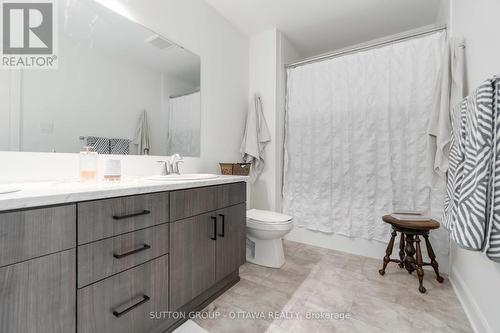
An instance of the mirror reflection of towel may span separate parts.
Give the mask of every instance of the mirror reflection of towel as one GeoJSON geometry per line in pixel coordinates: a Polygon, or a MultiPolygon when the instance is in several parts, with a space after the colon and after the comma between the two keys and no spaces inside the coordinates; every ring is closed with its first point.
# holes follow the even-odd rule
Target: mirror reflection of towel
{"type": "Polygon", "coordinates": [[[149,155],[151,149],[150,142],[150,136],[148,120],[147,114],[146,110],[143,110],[139,118],[135,132],[133,143],[137,146],[137,155],[149,155]]]}
{"type": "Polygon", "coordinates": [[[111,139],[103,137],[97,137],[89,136],[86,140],[86,145],[92,147],[94,151],[100,154],[128,155],[130,148],[130,139],[111,139]]]}
{"type": "Polygon", "coordinates": [[[262,102],[259,95],[255,93],[253,106],[250,108],[247,116],[247,120],[245,132],[240,150],[240,152],[243,156],[244,162],[252,164],[251,169],[251,181],[255,182],[263,171],[265,165],[264,156],[264,150],[266,145],[271,141],[271,137],[269,131],[263,112],[262,102]]]}
{"type": "Polygon", "coordinates": [[[110,152],[111,154],[120,155],[129,155],[130,145],[130,140],[126,139],[110,139],[110,152]]]}
{"type": "Polygon", "coordinates": [[[110,152],[110,140],[109,138],[90,136],[89,135],[86,139],[86,145],[93,148],[93,151],[97,152],[99,154],[109,154],[110,152]]]}

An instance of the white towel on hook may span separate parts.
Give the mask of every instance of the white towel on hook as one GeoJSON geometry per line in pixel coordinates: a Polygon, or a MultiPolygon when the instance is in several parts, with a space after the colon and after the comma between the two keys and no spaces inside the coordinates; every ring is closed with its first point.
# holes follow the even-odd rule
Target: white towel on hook
{"type": "Polygon", "coordinates": [[[144,109],[139,118],[135,132],[133,143],[137,146],[137,155],[149,155],[151,150],[150,141],[150,135],[147,113],[144,109]]]}
{"type": "Polygon", "coordinates": [[[251,169],[251,181],[255,182],[263,171],[265,165],[264,156],[264,150],[266,146],[271,140],[270,134],[263,112],[262,100],[258,94],[255,94],[253,103],[248,112],[245,132],[240,150],[244,162],[252,164],[251,169]]]}
{"type": "Polygon", "coordinates": [[[429,139],[428,156],[432,165],[431,169],[439,175],[444,178],[448,168],[450,148],[451,130],[451,124],[450,115],[453,109],[459,105],[466,94],[465,79],[465,60],[464,39],[451,38],[448,42],[443,44],[440,78],[437,83],[436,89],[436,93],[434,97],[432,113],[428,129],[429,139]]]}

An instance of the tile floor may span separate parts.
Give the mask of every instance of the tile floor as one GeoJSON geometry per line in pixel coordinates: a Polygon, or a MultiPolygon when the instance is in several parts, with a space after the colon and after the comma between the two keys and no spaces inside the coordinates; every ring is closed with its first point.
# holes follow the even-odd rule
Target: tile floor
{"type": "Polygon", "coordinates": [[[443,285],[436,282],[433,272],[426,271],[424,282],[427,291],[426,295],[418,293],[418,283],[415,273],[410,275],[395,264],[389,264],[385,277],[380,276],[378,271],[381,267],[381,261],[293,242],[285,241],[285,250],[287,262],[281,269],[270,269],[247,263],[241,267],[241,281],[203,310],[205,315],[219,316],[218,318],[196,319],[195,322],[210,333],[264,333],[304,332],[308,333],[337,332],[458,332],[473,332],[464,312],[446,276],[443,285]],[[350,318],[322,319],[310,320],[307,315],[351,316],[350,318]],[[269,316],[268,312],[284,312],[290,318],[278,318],[269,316]]]}

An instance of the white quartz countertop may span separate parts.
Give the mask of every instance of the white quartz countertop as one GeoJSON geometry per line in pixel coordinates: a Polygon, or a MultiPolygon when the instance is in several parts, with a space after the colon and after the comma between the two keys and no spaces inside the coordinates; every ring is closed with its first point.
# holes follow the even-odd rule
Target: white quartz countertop
{"type": "Polygon", "coordinates": [[[94,182],[64,181],[10,184],[21,189],[20,191],[12,193],[0,194],[0,211],[12,210],[85,201],[117,197],[167,191],[216,185],[248,181],[248,177],[242,176],[219,176],[218,178],[201,180],[179,181],[152,181],[145,178],[126,179],[119,182],[106,182],[102,181],[94,182]]]}

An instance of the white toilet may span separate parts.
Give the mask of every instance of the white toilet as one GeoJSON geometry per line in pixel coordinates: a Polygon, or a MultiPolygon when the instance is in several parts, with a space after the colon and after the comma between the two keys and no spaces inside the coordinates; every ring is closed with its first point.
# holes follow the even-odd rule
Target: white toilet
{"type": "Polygon", "coordinates": [[[252,209],[247,211],[247,261],[256,264],[268,267],[279,268],[285,263],[284,251],[283,250],[282,238],[292,230],[293,226],[293,218],[290,216],[270,211],[252,209]]]}

